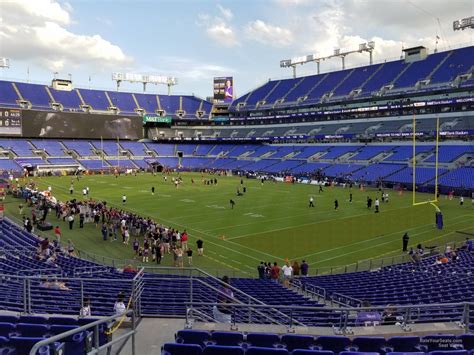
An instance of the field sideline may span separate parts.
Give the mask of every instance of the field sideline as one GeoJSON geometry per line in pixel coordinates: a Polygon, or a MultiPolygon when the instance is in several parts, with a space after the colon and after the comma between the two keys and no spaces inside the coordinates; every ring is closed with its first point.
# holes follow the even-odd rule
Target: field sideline
{"type": "MultiPolygon", "coordinates": [[[[374,200],[379,194],[377,190],[361,191],[352,188],[353,204],[349,203],[349,188],[325,188],[323,193],[319,194],[317,186],[266,182],[262,185],[259,180],[243,179],[248,192],[242,197],[236,197],[236,191],[240,186],[240,177],[217,177],[218,185],[202,185],[200,173],[182,173],[184,182],[177,190],[171,182],[171,175],[166,183],[161,175],[154,176],[142,173],[137,176],[83,176],[79,182],[74,179],[74,195],[69,195],[70,177],[44,177],[34,179],[42,190],[51,185],[53,195],[60,200],[75,198],[82,199],[82,187],[89,186],[91,198],[108,201],[109,205],[122,206],[121,197],[124,192],[127,196],[126,209],[144,216],[149,216],[166,225],[188,230],[193,249],[198,238],[204,239],[205,258],[194,257],[194,265],[210,271],[220,270],[221,273],[230,270],[246,275],[256,275],[256,266],[261,261],[308,260],[312,270],[344,265],[371,258],[401,254],[401,237],[406,230],[410,236],[410,245],[414,246],[418,243],[437,245],[453,240],[461,241],[465,238],[455,230],[474,230],[474,210],[469,199],[461,207],[458,200],[449,201],[442,197],[439,205],[444,214],[445,228],[441,231],[434,228],[434,208],[430,205],[411,206],[411,191],[401,196],[389,189],[390,203],[381,203],[381,213],[377,214],[366,208],[366,197],[371,196],[374,200]],[[309,196],[314,196],[315,208],[308,208],[309,196]],[[229,202],[231,198],[236,202],[235,209],[231,210],[229,202]],[[339,211],[334,210],[334,199],[339,200],[339,211]],[[154,196],[150,193],[153,185],[156,191],[154,196]]],[[[78,249],[111,258],[128,259],[133,256],[132,249],[118,242],[102,241],[99,229],[87,224],[81,231],[76,220],[74,230],[69,231],[64,223],[50,214],[47,219],[54,225],[59,224],[63,231],[63,240],[72,239],[78,249]]],[[[8,197],[6,204],[6,214],[14,218],[19,218],[18,209],[19,200],[8,197]]],[[[433,195],[417,194],[417,201],[426,201],[432,199],[433,195]]],[[[170,265],[172,257],[166,256],[163,265],[170,265]]]]}

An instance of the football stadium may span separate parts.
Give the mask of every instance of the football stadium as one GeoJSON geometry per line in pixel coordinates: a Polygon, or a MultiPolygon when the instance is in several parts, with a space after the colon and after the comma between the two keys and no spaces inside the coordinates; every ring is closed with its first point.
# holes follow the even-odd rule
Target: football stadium
{"type": "Polygon", "coordinates": [[[474,15],[473,0],[344,1],[268,0],[253,3],[206,0],[189,1],[99,2],[42,0],[9,0],[0,2],[0,354],[312,355],[474,355],[474,15]]]}

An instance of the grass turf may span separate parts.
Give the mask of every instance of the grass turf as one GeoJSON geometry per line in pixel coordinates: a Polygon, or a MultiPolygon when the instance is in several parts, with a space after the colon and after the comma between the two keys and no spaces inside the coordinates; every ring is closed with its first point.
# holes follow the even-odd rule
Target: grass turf
{"type": "MultiPolygon", "coordinates": [[[[89,186],[91,199],[107,200],[110,205],[122,207],[121,198],[124,192],[127,196],[126,209],[144,216],[149,216],[166,225],[188,230],[191,245],[195,251],[195,241],[199,238],[204,240],[205,257],[197,257],[195,252],[193,265],[212,272],[227,273],[234,275],[256,275],[256,265],[261,261],[308,260],[311,272],[349,264],[370,258],[401,255],[401,238],[404,232],[410,233],[410,247],[420,243],[426,245],[439,245],[452,240],[462,241],[466,235],[457,234],[457,230],[473,230],[474,210],[470,203],[460,206],[457,200],[449,201],[442,197],[439,205],[444,214],[445,228],[440,231],[434,227],[434,207],[429,205],[412,206],[411,191],[400,196],[394,191],[389,189],[390,203],[381,203],[381,212],[377,214],[366,208],[366,197],[371,196],[374,200],[380,193],[375,190],[360,191],[353,187],[353,204],[349,203],[349,188],[327,188],[319,195],[318,187],[309,185],[265,182],[244,178],[244,185],[247,189],[245,196],[237,197],[236,190],[240,187],[240,177],[217,177],[218,185],[205,185],[201,183],[201,174],[186,172],[183,176],[184,183],[177,189],[171,182],[171,176],[166,183],[161,175],[140,174],[136,176],[83,176],[79,182],[69,177],[48,177],[34,178],[41,190],[51,186],[53,195],[63,201],[71,198],[82,199],[82,187],[89,186]],[[308,208],[309,196],[314,196],[315,208],[308,208]],[[74,195],[69,194],[70,180],[74,180],[74,195]],[[339,201],[339,211],[334,210],[334,199],[339,201]],[[235,209],[230,208],[229,199],[236,201],[235,209]],[[151,186],[155,186],[155,196],[151,194],[151,186]]],[[[73,230],[68,230],[67,225],[50,214],[47,219],[54,225],[59,224],[63,232],[63,242],[70,238],[79,250],[110,258],[127,259],[134,257],[132,249],[119,242],[103,241],[99,230],[92,224],[86,225],[84,229],[79,229],[77,220],[73,230]]],[[[19,219],[18,208],[19,200],[9,197],[6,202],[6,215],[19,219]]],[[[417,202],[432,200],[433,195],[417,194],[417,202]]],[[[166,255],[162,264],[171,265],[172,258],[166,255]]]]}

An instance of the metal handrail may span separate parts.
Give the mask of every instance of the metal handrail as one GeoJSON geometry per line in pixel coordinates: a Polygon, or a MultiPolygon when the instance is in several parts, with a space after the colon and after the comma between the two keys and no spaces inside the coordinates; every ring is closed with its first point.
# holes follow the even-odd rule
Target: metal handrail
{"type": "MultiPolygon", "coordinates": [[[[202,269],[196,268],[197,271],[201,273],[201,274],[210,278],[218,282],[221,286],[225,286],[230,288],[232,290],[245,297],[247,297],[252,301],[258,304],[262,305],[266,305],[265,303],[251,296],[239,289],[231,285],[225,284],[222,280],[211,275],[202,269]]],[[[277,314],[285,318],[289,316],[275,308],[271,309],[277,314]]],[[[297,325],[305,326],[301,322],[296,322],[299,324],[297,325]]]]}
{"type": "MultiPolygon", "coordinates": [[[[201,279],[197,278],[193,280],[197,281],[202,284],[214,291],[225,296],[226,295],[222,293],[222,291],[210,285],[201,279]]],[[[258,312],[259,315],[268,319],[270,322],[275,323],[282,326],[281,322],[270,316],[262,313],[258,312]]],[[[250,306],[254,304],[252,303],[245,303],[237,299],[233,299],[235,300],[233,301],[238,303],[236,304],[250,306]]],[[[276,311],[286,318],[289,317],[283,313],[277,311],[276,309],[272,308],[271,311],[276,311]]],[[[259,305],[266,305],[262,302],[260,302],[259,305]]],[[[298,322],[300,325],[304,325],[302,323],[298,322]]]]}
{"type": "Polygon", "coordinates": [[[91,350],[88,354],[98,354],[102,350],[110,347],[119,341],[125,338],[128,340],[128,338],[132,337],[132,354],[135,354],[135,344],[134,339],[136,332],[136,325],[134,312],[130,310],[125,314],[118,314],[105,318],[90,323],[69,331],[50,337],[40,341],[34,345],[30,351],[29,355],[36,355],[39,349],[44,346],[48,345],[61,340],[65,338],[73,335],[87,330],[94,327],[95,344],[94,345],[95,349],[91,350]],[[105,323],[108,323],[122,317],[126,317],[130,316],[132,320],[132,330],[113,340],[108,342],[102,346],[98,346],[99,330],[99,326],[105,323]]]}
{"type": "MultiPolygon", "coordinates": [[[[468,333],[470,330],[470,316],[471,309],[474,309],[474,302],[461,302],[459,303],[431,304],[419,305],[403,305],[390,307],[397,310],[397,313],[403,314],[403,319],[399,325],[403,330],[408,331],[407,323],[413,323],[420,318],[421,310],[438,309],[448,309],[457,308],[462,309],[461,319],[457,324],[460,328],[464,328],[464,332],[468,333]]],[[[357,314],[362,311],[378,312],[382,313],[388,307],[384,306],[358,307],[338,308],[332,307],[298,306],[294,306],[280,305],[279,309],[290,311],[290,328],[293,320],[292,311],[298,311],[298,310],[310,312],[310,311],[319,312],[323,311],[329,313],[335,312],[341,315],[339,329],[335,329],[336,332],[345,332],[348,327],[349,316],[357,314]]],[[[232,307],[235,313],[235,308],[250,309],[263,309],[273,307],[268,305],[249,305],[234,303],[225,303],[226,307],[232,307]]],[[[197,312],[195,308],[200,306],[207,307],[212,307],[222,305],[218,303],[200,302],[191,302],[186,304],[186,309],[193,309],[193,312],[197,312]]],[[[191,324],[188,317],[192,312],[186,314],[186,324],[191,324]]]]}
{"type": "Polygon", "coordinates": [[[342,306],[350,306],[353,304],[360,305],[362,304],[362,300],[358,299],[339,293],[334,292],[331,296],[331,303],[334,303],[338,304],[342,306]],[[347,300],[350,302],[345,302],[342,300],[347,300]]]}

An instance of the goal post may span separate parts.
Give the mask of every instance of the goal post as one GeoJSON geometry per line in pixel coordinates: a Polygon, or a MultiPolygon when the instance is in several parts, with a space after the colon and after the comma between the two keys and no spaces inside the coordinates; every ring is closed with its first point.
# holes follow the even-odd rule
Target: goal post
{"type": "Polygon", "coordinates": [[[418,202],[416,198],[416,188],[417,184],[416,179],[416,165],[417,167],[416,156],[417,154],[416,149],[417,145],[416,144],[416,115],[413,116],[412,133],[412,144],[413,148],[412,165],[412,202],[413,206],[421,205],[426,204],[430,204],[435,205],[438,201],[438,172],[439,150],[439,117],[436,117],[436,128],[435,151],[435,178],[434,185],[435,189],[434,194],[434,198],[430,200],[426,201],[422,201],[418,202]]]}

